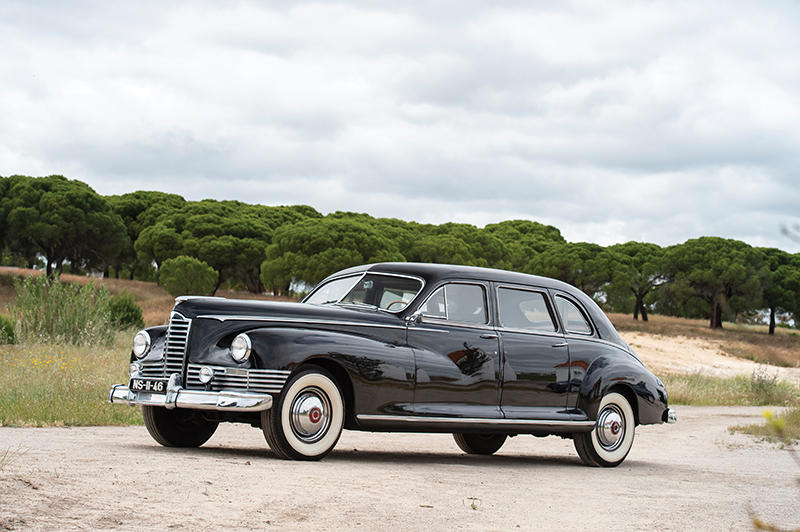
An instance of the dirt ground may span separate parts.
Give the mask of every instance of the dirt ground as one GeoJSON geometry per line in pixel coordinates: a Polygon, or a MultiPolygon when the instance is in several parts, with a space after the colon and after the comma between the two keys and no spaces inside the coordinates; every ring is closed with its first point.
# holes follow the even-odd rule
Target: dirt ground
{"type": "Polygon", "coordinates": [[[781,367],[761,364],[747,359],[730,356],[724,353],[715,342],[706,339],[677,336],[666,337],[661,335],[627,331],[620,334],[633,348],[648,368],[657,373],[690,373],[699,372],[711,376],[728,377],[738,375],[751,375],[754,371],[765,372],[771,376],[777,374],[779,379],[800,383],[800,367],[781,367]]]}
{"type": "Polygon", "coordinates": [[[800,490],[796,482],[800,470],[786,450],[741,434],[730,434],[728,426],[760,420],[763,407],[680,407],[678,424],[640,427],[630,457],[616,470],[582,467],[570,441],[552,437],[541,439],[523,435],[509,440],[495,457],[475,457],[462,454],[449,435],[344,433],[335,451],[320,463],[286,462],[273,457],[258,430],[243,425],[223,425],[204,447],[189,450],[160,448],[141,427],[107,427],[34,429],[0,428],[0,450],[11,449],[13,457],[0,472],[0,529],[275,529],[548,530],[603,529],[630,530],[751,530],[749,512],[783,527],[800,525],[800,490]]]}

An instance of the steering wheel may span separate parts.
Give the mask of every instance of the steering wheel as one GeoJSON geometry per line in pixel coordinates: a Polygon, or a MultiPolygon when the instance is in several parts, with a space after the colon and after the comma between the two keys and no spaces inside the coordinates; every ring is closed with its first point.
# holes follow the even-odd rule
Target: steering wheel
{"type": "Polygon", "coordinates": [[[389,303],[386,307],[386,308],[388,311],[391,307],[392,306],[396,304],[406,304],[407,302],[401,299],[402,300],[396,300],[389,303]]]}

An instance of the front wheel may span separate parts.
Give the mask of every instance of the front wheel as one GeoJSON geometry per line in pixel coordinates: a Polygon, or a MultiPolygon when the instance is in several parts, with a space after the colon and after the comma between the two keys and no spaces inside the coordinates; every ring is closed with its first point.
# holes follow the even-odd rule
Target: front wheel
{"type": "Polygon", "coordinates": [[[261,421],[263,432],[270,448],[281,458],[300,460],[319,460],[329,453],[335,446],[343,429],[345,409],[341,392],[333,376],[322,368],[310,367],[299,372],[289,381],[280,397],[272,409],[263,411],[261,421]]]}
{"type": "Polygon", "coordinates": [[[163,407],[149,406],[142,406],[144,424],[153,439],[160,444],[167,447],[198,447],[207,441],[214,433],[218,426],[218,422],[209,420],[197,411],[181,409],[168,409],[163,407]]]}
{"type": "Polygon", "coordinates": [[[634,441],[635,423],[634,413],[627,399],[619,393],[610,393],[603,397],[599,407],[597,421],[593,431],[586,433],[578,433],[574,435],[574,444],[577,451],[584,464],[595,467],[615,467],[624,461],[630,450],[634,441]]]}
{"type": "Polygon", "coordinates": [[[453,436],[456,443],[462,451],[468,454],[491,455],[500,449],[504,443],[507,437],[505,434],[485,434],[463,433],[454,433],[453,436]]]}

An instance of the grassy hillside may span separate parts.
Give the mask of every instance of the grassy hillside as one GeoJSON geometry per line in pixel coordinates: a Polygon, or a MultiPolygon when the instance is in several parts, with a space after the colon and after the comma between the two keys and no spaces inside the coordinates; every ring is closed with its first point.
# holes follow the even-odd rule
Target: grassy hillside
{"type": "MultiPolygon", "coordinates": [[[[169,313],[174,305],[174,298],[168,294],[164,288],[151,282],[116,279],[104,279],[65,274],[60,277],[64,282],[83,284],[91,282],[104,285],[113,295],[126,291],[133,295],[138,305],[142,308],[143,316],[146,326],[164,324],[168,321],[169,313]]],[[[43,272],[26,269],[6,267],[0,267],[0,313],[7,313],[6,309],[14,300],[13,278],[32,275],[41,275],[43,272]]],[[[226,290],[222,289],[217,292],[218,297],[269,300],[290,300],[285,298],[256,294],[244,291],[226,290]]]]}

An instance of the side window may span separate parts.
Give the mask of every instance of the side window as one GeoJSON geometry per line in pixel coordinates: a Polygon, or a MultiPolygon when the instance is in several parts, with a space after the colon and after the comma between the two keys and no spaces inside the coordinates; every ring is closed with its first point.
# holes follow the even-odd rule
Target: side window
{"type": "Polygon", "coordinates": [[[424,316],[443,319],[456,322],[482,324],[488,323],[488,315],[486,303],[485,290],[483,286],[479,285],[456,283],[451,283],[441,287],[434,292],[423,305],[420,310],[424,316]]]}
{"type": "Polygon", "coordinates": [[[556,304],[564,326],[567,332],[581,334],[592,334],[592,328],[581,310],[573,303],[565,298],[560,296],[556,296],[556,304]]]}
{"type": "Polygon", "coordinates": [[[422,316],[445,319],[447,318],[445,302],[444,286],[436,290],[427,300],[420,309],[422,316]]]}
{"type": "Polygon", "coordinates": [[[498,293],[498,303],[500,324],[504,327],[542,332],[555,332],[557,328],[549,309],[543,293],[509,288],[499,288],[498,293]]]}

